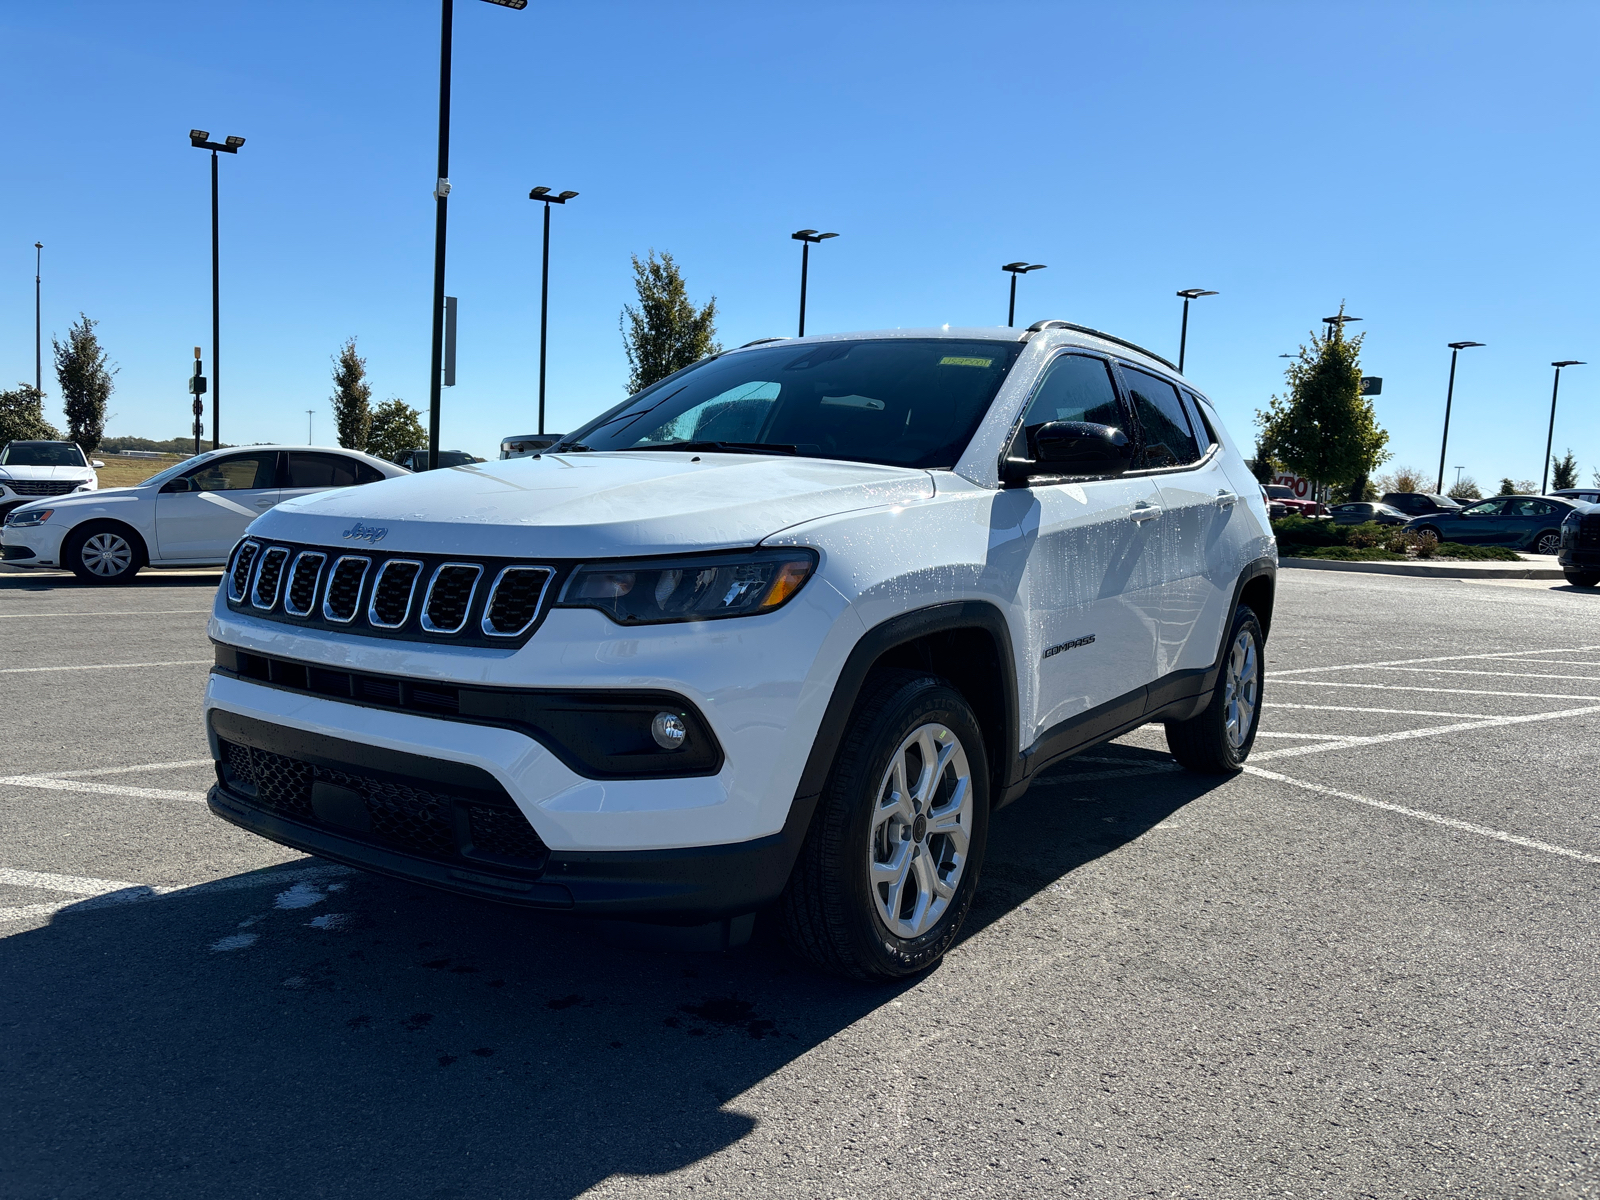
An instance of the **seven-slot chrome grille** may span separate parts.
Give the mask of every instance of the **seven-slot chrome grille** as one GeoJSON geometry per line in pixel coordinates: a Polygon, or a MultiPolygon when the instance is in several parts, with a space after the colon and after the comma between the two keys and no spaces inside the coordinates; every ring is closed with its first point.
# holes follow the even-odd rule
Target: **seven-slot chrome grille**
{"type": "Polygon", "coordinates": [[[369,636],[496,646],[519,646],[531,635],[559,589],[552,586],[564,571],[560,566],[497,558],[462,559],[449,556],[342,552],[248,537],[236,547],[225,575],[225,595],[230,608],[256,616],[313,628],[340,629],[369,636]]]}

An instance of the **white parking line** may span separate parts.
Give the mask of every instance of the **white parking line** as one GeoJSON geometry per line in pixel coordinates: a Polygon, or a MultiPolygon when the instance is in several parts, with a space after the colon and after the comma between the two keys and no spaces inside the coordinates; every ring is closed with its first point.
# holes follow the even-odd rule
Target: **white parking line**
{"type": "Polygon", "coordinates": [[[178,800],[189,802],[205,802],[206,792],[196,791],[147,788],[96,783],[87,780],[37,775],[0,776],[0,786],[8,786],[120,796],[143,799],[178,800]]]}
{"type": "Polygon", "coordinates": [[[1316,686],[1430,693],[1437,695],[1462,695],[1489,696],[1507,698],[1529,698],[1600,701],[1600,696],[1591,696],[1568,694],[1533,693],[1398,685],[1293,679],[1280,679],[1275,682],[1285,685],[1316,686]]]}
{"type": "Polygon", "coordinates": [[[1324,671],[1362,669],[1374,667],[1414,665],[1438,662],[1470,661],[1509,658],[1542,653],[1576,653],[1600,651],[1600,645],[1589,645],[1580,647],[1555,648],[1545,651],[1523,649],[1514,651],[1481,654],[1393,660],[1371,663],[1341,664],[1270,672],[1270,676],[1274,678],[1324,671]]]}
{"type": "Polygon", "coordinates": [[[1492,719],[1493,714],[1478,714],[1450,711],[1407,709],[1403,710],[1357,706],[1317,705],[1273,701],[1265,703],[1263,709],[1280,709],[1381,714],[1386,715],[1419,716],[1432,716],[1462,719],[1467,718],[1492,719]]]}
{"type": "Polygon", "coordinates": [[[1258,730],[1256,736],[1259,738],[1304,739],[1332,741],[1344,741],[1353,735],[1342,735],[1301,732],[1273,732],[1258,730]]]}
{"type": "Polygon", "coordinates": [[[47,916],[71,906],[79,911],[105,906],[140,902],[175,895],[205,895],[332,878],[353,874],[353,869],[333,864],[319,864],[301,868],[291,864],[256,875],[220,879],[194,885],[150,886],[127,882],[5,869],[0,869],[0,884],[72,893],[78,898],[28,905],[0,907],[0,922],[47,916]]]}
{"type": "Polygon", "coordinates": [[[1477,675],[1529,679],[1572,680],[1590,682],[1600,682],[1600,678],[1592,676],[1528,673],[1430,667],[1407,667],[1394,666],[1372,668],[1376,670],[1430,674],[1463,675],[1477,675]]]}
{"type": "Polygon", "coordinates": [[[1542,663],[1553,665],[1562,665],[1567,666],[1574,665],[1591,666],[1600,668],[1600,661],[1570,660],[1551,660],[1532,658],[1524,658],[1522,659],[1505,659],[1500,661],[1513,662],[1542,663]]]}
{"type": "Polygon", "coordinates": [[[1459,732],[1501,727],[1599,713],[1600,705],[1589,706],[1551,712],[1465,721],[1451,725],[1392,732],[1378,735],[1358,736],[1354,735],[1309,746],[1287,748],[1253,756],[1258,761],[1311,754],[1352,747],[1374,745],[1459,732]]]}
{"type": "Polygon", "coordinates": [[[48,778],[66,779],[139,772],[211,766],[214,760],[207,758],[200,759],[132,765],[128,766],[60,771],[52,772],[48,778]]]}
{"type": "Polygon", "coordinates": [[[1345,800],[1513,844],[1593,864],[1600,864],[1600,855],[1595,855],[1543,842],[1431,812],[1390,803],[1300,780],[1247,764],[1243,769],[1247,774],[1321,794],[1345,800]]]}
{"type": "Polygon", "coordinates": [[[24,619],[38,617],[119,616],[143,616],[210,613],[210,608],[200,609],[154,610],[98,610],[76,611],[50,611],[31,613],[18,613],[0,614],[0,620],[9,619],[24,619]]]}
{"type": "Polygon", "coordinates": [[[24,668],[12,668],[0,669],[0,675],[62,671],[84,671],[146,667],[162,667],[196,665],[211,665],[212,659],[184,660],[84,665],[62,665],[24,668]]]}

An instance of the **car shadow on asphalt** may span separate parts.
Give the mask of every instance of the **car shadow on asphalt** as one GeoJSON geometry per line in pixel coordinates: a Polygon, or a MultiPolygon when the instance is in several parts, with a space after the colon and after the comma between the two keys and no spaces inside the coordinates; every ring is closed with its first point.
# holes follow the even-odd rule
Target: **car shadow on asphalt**
{"type": "Polygon", "coordinates": [[[190,588],[214,591],[221,580],[221,568],[211,571],[168,572],[148,570],[142,571],[126,584],[107,586],[83,583],[70,573],[56,572],[37,574],[15,570],[0,571],[0,595],[10,592],[65,592],[113,596],[120,593],[146,591],[154,589],[190,588]]]}
{"type": "MultiPolygon", "coordinates": [[[[47,926],[0,939],[0,1003],[9,1067],[0,1137],[9,1148],[8,1195],[27,1198],[113,1191],[121,1198],[383,1195],[398,1200],[468,1196],[573,1197],[613,1174],[656,1175],[683,1168],[736,1144],[758,1124],[737,1097],[832,1038],[845,1039],[782,1083],[797,1156],[808,1138],[826,1136],[828,1104],[838,1088],[877,1089],[876,1047],[849,1045],[850,1027],[915,985],[865,986],[818,975],[791,959],[768,929],[746,952],[720,956],[616,949],[568,921],[457,897],[363,873],[294,884],[278,869],[137,903],[84,902],[56,913],[47,926]]],[[[1127,842],[1215,785],[1215,780],[1175,773],[1095,781],[1092,804],[1085,784],[1042,786],[994,818],[987,868],[965,937],[970,939],[1044,887],[1127,842]]],[[[1103,764],[1067,765],[1052,778],[1106,772],[1103,764]]],[[[1134,764],[1167,756],[1114,746],[1134,764]]]]}

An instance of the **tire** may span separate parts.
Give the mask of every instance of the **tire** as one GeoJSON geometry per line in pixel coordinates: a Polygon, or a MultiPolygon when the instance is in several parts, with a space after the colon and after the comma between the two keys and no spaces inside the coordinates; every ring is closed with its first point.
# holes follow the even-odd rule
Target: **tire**
{"type": "Polygon", "coordinates": [[[864,981],[888,981],[916,974],[933,967],[952,944],[971,906],[985,849],[989,803],[988,760],[977,719],[961,694],[942,680],[918,672],[895,669],[874,675],[858,702],[836,755],[803,848],[780,903],[787,941],[803,957],[825,971],[864,981]]]}
{"type": "Polygon", "coordinates": [[[1241,770],[1252,748],[1260,720],[1263,673],[1263,633],[1254,611],[1243,605],[1237,609],[1223,653],[1220,676],[1206,709],[1191,719],[1166,723],[1166,735],[1170,753],[1188,770],[1201,773],[1234,773],[1241,770]]]}
{"type": "Polygon", "coordinates": [[[1438,528],[1430,525],[1424,525],[1414,530],[1419,537],[1430,535],[1437,541],[1443,541],[1442,536],[1438,528]]]}
{"type": "Polygon", "coordinates": [[[96,585],[120,585],[130,583],[145,563],[146,557],[142,539],[124,526],[104,522],[72,531],[63,542],[62,565],[71,570],[83,582],[96,585]]]}
{"type": "Polygon", "coordinates": [[[1532,553],[1555,555],[1559,553],[1561,541],[1559,530],[1547,530],[1539,533],[1532,541],[1530,547],[1532,553]]]}
{"type": "Polygon", "coordinates": [[[1581,587],[1594,587],[1600,584],[1600,572],[1587,572],[1568,569],[1564,571],[1565,578],[1570,585],[1581,587]]]}

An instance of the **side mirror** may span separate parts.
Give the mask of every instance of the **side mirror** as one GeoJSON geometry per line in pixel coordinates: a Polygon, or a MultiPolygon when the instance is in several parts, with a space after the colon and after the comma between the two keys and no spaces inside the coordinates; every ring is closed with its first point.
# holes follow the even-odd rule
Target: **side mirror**
{"type": "Polygon", "coordinates": [[[163,485],[160,491],[164,494],[184,493],[190,490],[189,485],[189,479],[181,477],[169,481],[163,485]]]}
{"type": "Polygon", "coordinates": [[[1054,421],[1043,424],[1031,433],[1028,440],[1031,458],[1027,460],[1007,459],[1003,467],[1003,474],[1007,481],[1017,481],[1038,476],[1053,476],[1087,478],[1121,476],[1132,464],[1133,446],[1122,431],[1113,427],[1089,422],[1054,421]]]}
{"type": "Polygon", "coordinates": [[[97,469],[101,469],[105,467],[105,463],[100,460],[91,460],[91,466],[97,469]]]}

